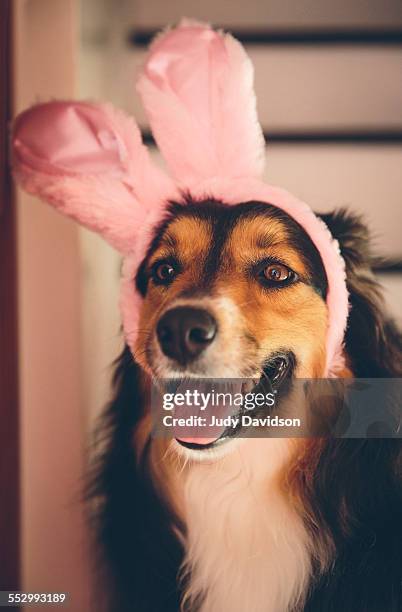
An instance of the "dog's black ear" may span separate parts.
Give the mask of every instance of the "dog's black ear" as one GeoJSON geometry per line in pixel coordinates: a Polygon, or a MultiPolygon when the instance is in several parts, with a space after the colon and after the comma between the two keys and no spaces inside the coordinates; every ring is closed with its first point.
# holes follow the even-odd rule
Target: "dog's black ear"
{"type": "Polygon", "coordinates": [[[333,213],[319,215],[326,224],[334,238],[338,240],[341,252],[346,264],[347,283],[351,307],[345,340],[346,351],[351,363],[352,371],[356,377],[391,377],[402,376],[402,336],[395,324],[387,315],[381,288],[373,273],[373,258],[370,247],[370,236],[367,228],[359,216],[341,209],[333,213]]]}
{"type": "Polygon", "coordinates": [[[140,461],[137,460],[134,445],[134,432],[146,409],[146,394],[143,374],[127,347],[115,364],[114,380],[114,397],[100,421],[95,434],[92,469],[90,474],[87,494],[100,554],[98,570],[103,570],[99,577],[107,609],[125,612],[136,610],[151,612],[178,612],[180,598],[176,580],[182,560],[182,550],[172,528],[176,520],[153,486],[147,459],[148,443],[140,461]]]}

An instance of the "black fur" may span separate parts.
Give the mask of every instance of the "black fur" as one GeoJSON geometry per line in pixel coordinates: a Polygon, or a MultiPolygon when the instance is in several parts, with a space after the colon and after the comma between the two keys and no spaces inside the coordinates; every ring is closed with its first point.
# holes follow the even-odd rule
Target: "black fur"
{"type": "Polygon", "coordinates": [[[368,230],[359,217],[347,213],[344,209],[335,213],[320,216],[328,226],[332,234],[339,242],[342,255],[346,262],[347,280],[351,307],[345,341],[346,345],[346,351],[351,360],[352,369],[355,376],[361,378],[368,377],[402,377],[401,349],[402,345],[402,335],[392,320],[387,317],[380,286],[372,273],[372,265],[375,260],[370,249],[370,238],[368,230]]]}
{"type": "MultiPolygon", "coordinates": [[[[372,440],[328,440],[319,458],[311,493],[320,529],[328,531],[336,549],[336,560],[329,570],[314,583],[304,612],[400,612],[402,608],[402,538],[401,445],[399,440],[372,440]]],[[[146,457],[137,466],[132,445],[133,432],[142,414],[143,398],[140,369],[133,362],[129,352],[126,348],[119,361],[115,376],[115,396],[101,426],[103,451],[96,462],[88,497],[98,502],[97,527],[100,542],[111,577],[111,610],[122,612],[178,612],[180,595],[177,577],[184,553],[172,531],[172,525],[182,528],[153,488],[147,469],[146,457]]],[[[371,258],[366,231],[360,220],[342,211],[336,214],[322,216],[335,237],[339,240],[347,268],[347,280],[350,293],[351,310],[346,338],[346,348],[356,377],[401,377],[401,336],[394,324],[387,320],[376,281],[369,273],[371,258]]],[[[143,266],[138,274],[137,285],[142,292],[147,292],[143,266]]],[[[184,210],[180,205],[173,205],[170,214],[193,214],[195,209],[184,210]]],[[[151,246],[153,250],[166,224],[166,220],[151,246]]],[[[203,203],[203,214],[212,214],[212,209],[203,203]]],[[[320,278],[319,283],[324,294],[326,290],[325,279],[320,278]]],[[[313,268],[320,273],[313,254],[313,268]]],[[[213,275],[212,255],[209,269],[213,275]]]]}
{"type": "Polygon", "coordinates": [[[93,473],[89,483],[88,498],[100,506],[93,509],[94,525],[99,543],[100,581],[109,583],[101,586],[111,600],[108,610],[121,612],[137,610],[141,612],[176,612],[179,608],[179,594],[176,578],[182,558],[182,550],[172,531],[172,526],[182,528],[153,487],[147,464],[147,452],[138,466],[133,447],[133,432],[141,417],[144,404],[140,368],[134,363],[129,349],[125,348],[117,363],[114,378],[115,395],[102,420],[95,439],[96,459],[92,469],[93,473]]]}
{"type": "Polygon", "coordinates": [[[334,439],[328,441],[316,468],[314,502],[321,515],[321,526],[330,530],[336,549],[335,563],[314,585],[304,612],[400,612],[402,608],[402,498],[400,465],[401,441],[393,439],[352,439],[344,440],[334,439]]]}

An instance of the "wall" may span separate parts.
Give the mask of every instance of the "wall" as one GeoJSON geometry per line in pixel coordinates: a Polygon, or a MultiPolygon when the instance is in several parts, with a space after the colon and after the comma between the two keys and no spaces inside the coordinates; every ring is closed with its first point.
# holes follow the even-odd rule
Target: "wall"
{"type": "MultiPolygon", "coordinates": [[[[22,588],[26,591],[69,591],[70,603],[67,608],[75,612],[88,612],[88,576],[83,511],[79,501],[86,438],[82,397],[81,356],[81,265],[77,227],[47,207],[18,191],[17,203],[20,351],[21,396],[22,534],[22,588]]],[[[75,83],[75,58],[77,23],[76,4],[74,0],[15,0],[14,5],[14,53],[15,113],[37,101],[55,97],[73,97],[75,83]]]]}

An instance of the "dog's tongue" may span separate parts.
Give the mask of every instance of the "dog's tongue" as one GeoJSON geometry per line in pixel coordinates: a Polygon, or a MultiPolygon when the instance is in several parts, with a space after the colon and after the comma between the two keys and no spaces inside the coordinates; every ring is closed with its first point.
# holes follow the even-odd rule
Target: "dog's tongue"
{"type": "Polygon", "coordinates": [[[175,419],[186,419],[186,425],[176,425],[172,428],[174,437],[179,441],[190,444],[207,445],[212,443],[219,439],[227,428],[227,423],[221,422],[239,411],[239,405],[233,405],[233,400],[242,390],[242,381],[228,382],[216,381],[212,382],[207,380],[199,379],[194,381],[190,379],[182,382],[177,389],[175,394],[183,394],[190,401],[186,401],[180,406],[176,406],[173,415],[175,419]],[[232,401],[228,400],[230,395],[232,401]]]}

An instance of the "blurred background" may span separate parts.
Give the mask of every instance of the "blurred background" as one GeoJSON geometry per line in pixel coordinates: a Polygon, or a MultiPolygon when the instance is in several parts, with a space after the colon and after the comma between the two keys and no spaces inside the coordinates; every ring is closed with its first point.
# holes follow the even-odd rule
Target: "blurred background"
{"type": "MultiPolygon", "coordinates": [[[[259,116],[267,139],[266,179],[284,187],[322,212],[344,205],[363,214],[373,233],[376,251],[391,258],[402,259],[402,5],[400,0],[250,0],[246,3],[221,0],[51,0],[15,0],[11,20],[13,65],[12,76],[14,113],[37,101],[56,97],[107,100],[134,115],[155,155],[152,138],[134,87],[135,76],[144,59],[147,44],[158,30],[185,16],[201,19],[230,30],[245,44],[254,64],[259,116]]],[[[91,562],[79,493],[87,452],[88,433],[110,394],[110,364],[122,348],[118,307],[120,259],[102,240],[19,192],[17,196],[16,247],[18,259],[19,409],[20,503],[19,564],[22,589],[71,591],[74,612],[89,610],[91,562]]],[[[390,267],[380,274],[389,308],[401,322],[402,270],[390,267]]]]}

